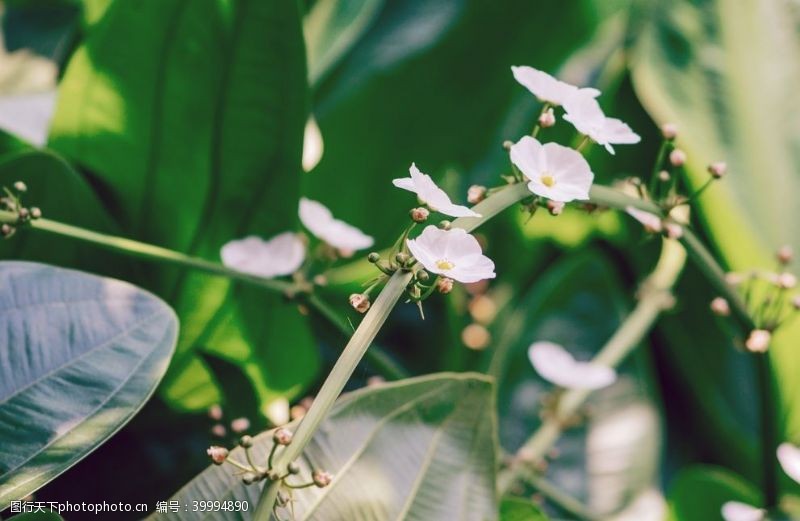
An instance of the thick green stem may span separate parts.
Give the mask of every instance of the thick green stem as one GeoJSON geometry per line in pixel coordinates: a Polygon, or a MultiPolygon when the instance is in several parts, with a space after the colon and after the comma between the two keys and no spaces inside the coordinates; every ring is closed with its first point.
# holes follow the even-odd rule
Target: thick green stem
{"type": "MultiPolygon", "coordinates": [[[[675,241],[664,239],[661,255],[655,269],[642,285],[638,304],[621,326],[597,354],[593,362],[610,367],[616,367],[634,350],[654,324],[662,311],[670,307],[673,301],[671,291],[685,263],[686,253],[683,247],[675,241]]],[[[589,390],[576,389],[565,392],[560,398],[554,411],[520,449],[518,461],[499,474],[498,485],[501,493],[506,493],[518,481],[526,476],[530,467],[542,461],[547,453],[554,445],[560,436],[566,423],[575,416],[590,394],[589,390]]]]}

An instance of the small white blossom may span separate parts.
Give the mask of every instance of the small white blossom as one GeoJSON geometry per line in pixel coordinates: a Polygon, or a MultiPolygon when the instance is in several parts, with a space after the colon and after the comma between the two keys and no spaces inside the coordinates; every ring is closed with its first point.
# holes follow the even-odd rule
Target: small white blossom
{"type": "Polygon", "coordinates": [[[663,228],[662,221],[660,217],[649,212],[630,206],[626,207],[626,212],[632,217],[642,224],[645,229],[648,233],[660,233],[663,228]]]}
{"type": "Polygon", "coordinates": [[[625,123],[618,119],[606,117],[595,98],[580,93],[566,100],[564,107],[566,112],[564,119],[572,123],[579,132],[587,136],[597,143],[605,147],[609,153],[614,154],[612,144],[634,144],[639,142],[641,138],[625,123]]]}
{"type": "Polygon", "coordinates": [[[525,136],[511,146],[510,153],[511,160],[529,181],[528,188],[535,194],[559,202],[569,202],[575,200],[585,200],[589,198],[589,193],[594,177],[588,162],[579,152],[556,143],[541,144],[536,138],[525,136]]]}
{"type": "Polygon", "coordinates": [[[440,188],[435,183],[430,176],[419,171],[419,170],[413,162],[409,169],[410,177],[404,178],[394,179],[393,183],[396,187],[413,192],[417,195],[420,200],[426,204],[433,210],[452,217],[481,217],[477,213],[465,206],[458,205],[454,204],[446,193],[440,188]]]}
{"type": "Polygon", "coordinates": [[[599,90],[591,88],[580,88],[559,80],[548,74],[529,66],[511,66],[512,72],[516,81],[525,87],[541,101],[549,103],[553,105],[564,105],[567,100],[578,93],[586,96],[592,98],[596,97],[600,94],[599,90]]]}
{"type": "Polygon", "coordinates": [[[726,521],[761,521],[765,518],[766,511],[737,501],[729,501],[724,503],[721,509],[722,518],[726,521]]]}
{"type": "Polygon", "coordinates": [[[284,232],[267,241],[255,236],[251,236],[241,239],[228,242],[221,248],[221,258],[224,265],[237,271],[267,278],[292,274],[300,267],[305,257],[305,245],[298,235],[292,232],[284,232]]]}
{"type": "Polygon", "coordinates": [[[465,283],[470,283],[495,277],[494,264],[492,260],[482,254],[480,245],[475,237],[460,228],[444,230],[429,224],[416,239],[407,239],[407,245],[411,253],[424,267],[427,271],[465,283]]]}
{"type": "Polygon", "coordinates": [[[528,354],[531,363],[540,376],[554,384],[565,388],[593,390],[605,387],[613,383],[616,379],[616,372],[612,368],[592,362],[582,362],[578,361],[560,345],[550,342],[536,342],[529,347],[528,354]]]}
{"type": "Polygon", "coordinates": [[[304,226],[317,237],[334,247],[346,252],[351,252],[367,248],[373,245],[374,239],[355,227],[333,217],[329,209],[320,203],[306,198],[301,198],[299,209],[300,219],[304,226]]]}
{"type": "Polygon", "coordinates": [[[780,464],[785,473],[795,481],[800,483],[800,449],[790,443],[782,443],[777,449],[777,457],[780,464]]]}

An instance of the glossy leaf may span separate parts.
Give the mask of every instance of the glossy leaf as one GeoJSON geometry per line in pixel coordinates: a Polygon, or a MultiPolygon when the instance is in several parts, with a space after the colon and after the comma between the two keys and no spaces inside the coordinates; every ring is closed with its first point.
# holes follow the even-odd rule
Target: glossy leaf
{"type": "MultiPolygon", "coordinates": [[[[773,269],[772,252],[785,243],[800,251],[800,237],[793,227],[800,205],[795,194],[800,191],[800,180],[795,171],[800,158],[800,132],[794,108],[798,104],[795,86],[800,80],[800,39],[798,11],[789,3],[778,0],[707,0],[700,2],[662,0],[650,3],[644,11],[632,63],[633,78],[639,98],[657,122],[674,121],[680,128],[679,144],[688,154],[687,170],[690,183],[696,187],[707,179],[706,165],[714,161],[727,160],[729,176],[704,194],[699,206],[711,238],[729,265],[736,269],[758,267],[773,269]]],[[[800,322],[777,336],[770,352],[783,405],[784,436],[788,437],[800,435],[800,409],[797,374],[800,369],[800,356],[795,348],[800,335],[800,322]]]]}
{"type": "MultiPolygon", "coordinates": [[[[402,519],[457,519],[482,521],[496,518],[498,505],[495,497],[496,425],[493,409],[493,386],[490,380],[475,374],[450,374],[444,373],[387,384],[354,392],[341,398],[316,434],[305,452],[302,475],[308,476],[309,466],[325,469],[335,475],[332,484],[323,489],[312,488],[294,491],[295,521],[339,519],[376,521],[402,519]]],[[[250,510],[254,509],[260,493],[258,486],[244,486],[231,466],[212,466],[178,492],[173,498],[183,504],[202,499],[249,501],[250,510]]],[[[264,461],[272,445],[271,434],[258,436],[254,449],[258,461],[264,461]]],[[[209,513],[208,519],[250,519],[251,513],[219,513],[209,513]]],[[[153,519],[189,519],[192,513],[156,514],[153,519]]],[[[241,448],[231,452],[231,457],[242,459],[241,448]]]]}
{"type": "Polygon", "coordinates": [[[506,498],[502,500],[500,508],[500,521],[547,521],[548,517],[535,505],[529,501],[517,498],[506,498]]]}
{"type": "Polygon", "coordinates": [[[4,440],[0,448],[0,511],[13,500],[25,497],[76,463],[101,444],[132,418],[149,397],[164,374],[176,343],[177,321],[169,307],[157,298],[127,283],[34,263],[5,261],[0,264],[0,285],[5,289],[0,295],[0,439],[4,440]]]}
{"type": "MultiPolygon", "coordinates": [[[[301,148],[306,112],[306,75],[298,3],[255,0],[218,1],[214,0],[141,2],[123,0],[112,3],[88,30],[86,40],[70,61],[62,83],[50,144],[89,171],[128,236],[218,261],[220,247],[227,241],[250,234],[268,237],[296,226],[301,148]]],[[[204,360],[194,355],[197,348],[241,366],[251,379],[263,408],[277,396],[295,397],[314,377],[319,364],[318,355],[304,318],[294,309],[283,305],[280,296],[249,288],[236,288],[226,279],[151,265],[143,271],[149,287],[169,300],[182,320],[182,336],[162,393],[172,405],[196,411],[222,399],[204,360]]]]}
{"type": "Polygon", "coordinates": [[[670,519],[674,521],[704,521],[721,518],[721,508],[724,503],[730,501],[742,502],[756,507],[760,505],[761,495],[755,486],[734,473],[718,467],[698,466],[684,470],[674,479],[669,496],[671,512],[670,519]]]}

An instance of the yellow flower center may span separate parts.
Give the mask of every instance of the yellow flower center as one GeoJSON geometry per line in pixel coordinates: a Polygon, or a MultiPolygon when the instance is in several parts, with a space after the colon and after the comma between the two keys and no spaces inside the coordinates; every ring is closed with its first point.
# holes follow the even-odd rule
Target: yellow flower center
{"type": "Polygon", "coordinates": [[[549,173],[545,172],[541,177],[541,182],[547,187],[553,187],[556,183],[556,182],[555,178],[551,175],[549,173]]]}
{"type": "Polygon", "coordinates": [[[456,266],[451,262],[447,260],[443,259],[442,260],[438,260],[436,263],[437,268],[444,271],[450,270],[454,268],[456,266]]]}

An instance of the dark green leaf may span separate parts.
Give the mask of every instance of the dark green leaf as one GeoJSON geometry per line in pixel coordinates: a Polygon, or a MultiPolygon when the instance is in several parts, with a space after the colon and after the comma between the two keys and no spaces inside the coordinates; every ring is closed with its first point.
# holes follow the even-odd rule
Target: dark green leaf
{"type": "MultiPolygon", "coordinates": [[[[497,517],[495,482],[496,451],[493,385],[486,377],[466,373],[432,375],[361,390],[340,399],[307,448],[301,476],[309,477],[309,466],[324,469],[334,474],[334,482],[324,489],[312,488],[294,491],[295,520],[332,520],[336,519],[377,521],[401,519],[453,519],[482,521],[497,517]]],[[[211,513],[208,518],[221,520],[250,519],[260,493],[258,486],[244,486],[231,466],[212,466],[178,492],[173,498],[183,504],[202,499],[249,501],[250,513],[211,513]]],[[[269,433],[258,436],[254,450],[258,461],[264,461],[272,445],[269,433]]],[[[155,515],[153,519],[185,519],[182,514],[155,515]]],[[[242,450],[231,452],[231,457],[243,459],[242,450]]]]}
{"type": "Polygon", "coordinates": [[[159,299],[127,283],[74,271],[25,262],[1,262],[0,270],[0,343],[3,355],[0,371],[0,453],[0,511],[12,500],[25,497],[76,463],[101,444],[132,418],[154,390],[166,370],[177,337],[177,323],[174,313],[159,299]]]}
{"type": "Polygon", "coordinates": [[[683,471],[676,477],[671,487],[669,498],[671,509],[671,518],[675,521],[705,521],[721,518],[721,508],[724,503],[730,501],[742,502],[757,507],[761,502],[761,495],[756,487],[739,476],[721,468],[706,466],[697,466],[683,471]]]}

